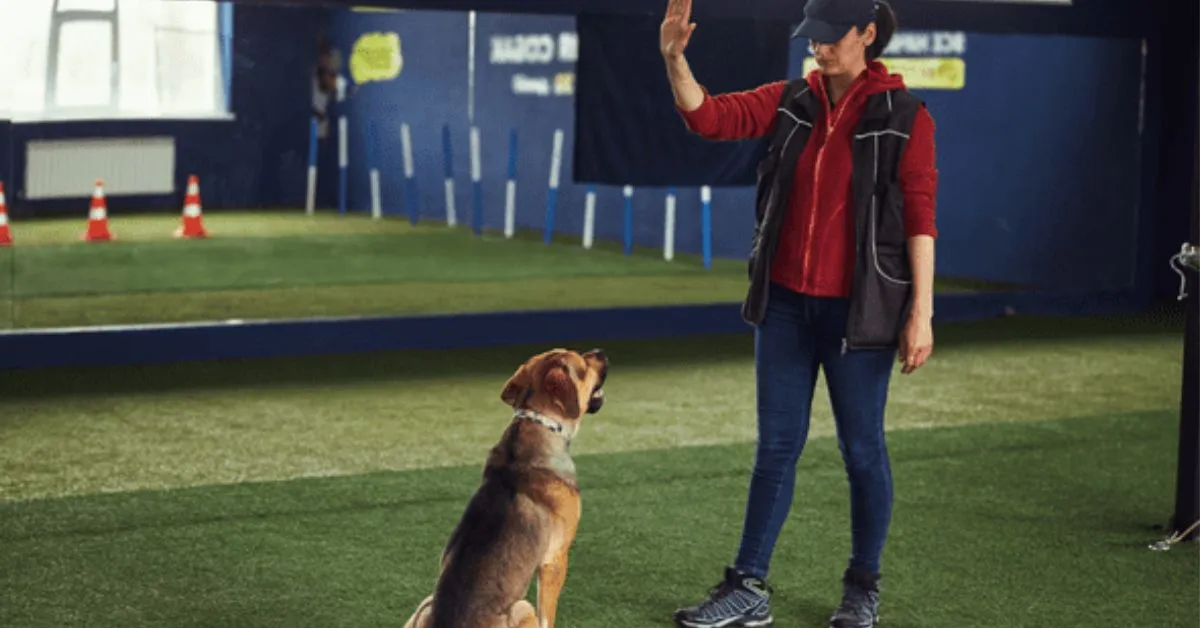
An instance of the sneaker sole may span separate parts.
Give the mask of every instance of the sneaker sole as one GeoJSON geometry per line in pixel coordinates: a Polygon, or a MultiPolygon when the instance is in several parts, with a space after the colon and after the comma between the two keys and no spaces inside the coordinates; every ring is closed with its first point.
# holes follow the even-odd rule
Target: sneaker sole
{"type": "Polygon", "coordinates": [[[699,623],[689,622],[685,620],[676,620],[676,625],[682,628],[770,628],[773,624],[773,617],[769,616],[762,619],[733,618],[724,622],[708,623],[699,623]]]}

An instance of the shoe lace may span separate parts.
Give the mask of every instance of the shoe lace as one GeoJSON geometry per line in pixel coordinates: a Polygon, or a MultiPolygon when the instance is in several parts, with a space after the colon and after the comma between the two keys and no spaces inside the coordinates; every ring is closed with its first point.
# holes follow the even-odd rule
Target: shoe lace
{"type": "Polygon", "coordinates": [[[867,619],[873,616],[878,605],[879,595],[877,591],[869,590],[853,586],[847,586],[844,591],[843,598],[838,610],[838,614],[844,616],[848,615],[858,619],[867,619]]]}
{"type": "Polygon", "coordinates": [[[701,602],[697,610],[704,614],[715,609],[720,610],[724,610],[728,604],[727,597],[734,592],[736,587],[731,583],[727,581],[724,581],[712,587],[708,593],[708,597],[701,602]]]}

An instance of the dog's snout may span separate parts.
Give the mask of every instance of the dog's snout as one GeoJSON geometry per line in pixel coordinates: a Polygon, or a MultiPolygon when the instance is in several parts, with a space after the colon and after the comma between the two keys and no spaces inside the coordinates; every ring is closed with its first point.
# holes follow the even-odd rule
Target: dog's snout
{"type": "Polygon", "coordinates": [[[609,359],[605,352],[601,348],[592,349],[592,354],[601,361],[600,374],[601,382],[603,382],[606,378],[609,367],[609,359]]]}

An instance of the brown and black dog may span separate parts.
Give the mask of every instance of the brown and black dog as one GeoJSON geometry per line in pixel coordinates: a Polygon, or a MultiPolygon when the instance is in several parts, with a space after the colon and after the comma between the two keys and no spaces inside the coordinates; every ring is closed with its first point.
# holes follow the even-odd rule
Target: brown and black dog
{"type": "Polygon", "coordinates": [[[554,628],[558,601],[566,577],[568,557],[581,515],[581,498],[569,447],[584,414],[600,411],[609,360],[599,348],[583,353],[559,348],[535,355],[519,367],[502,388],[501,400],[514,409],[513,419],[486,460],[481,484],[469,501],[442,554],[440,570],[433,594],[422,600],[404,628],[554,628]],[[535,574],[537,578],[537,609],[525,599],[535,574]]]}

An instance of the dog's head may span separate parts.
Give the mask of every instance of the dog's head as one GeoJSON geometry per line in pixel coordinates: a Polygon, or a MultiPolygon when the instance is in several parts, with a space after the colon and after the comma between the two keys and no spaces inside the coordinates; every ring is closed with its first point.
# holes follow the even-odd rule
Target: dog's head
{"type": "Polygon", "coordinates": [[[534,356],[521,365],[505,384],[500,399],[514,409],[525,408],[537,411],[559,420],[573,432],[578,429],[578,422],[584,413],[597,413],[604,404],[604,386],[610,362],[601,349],[595,349],[582,353],[564,349],[554,349],[534,356]]]}

